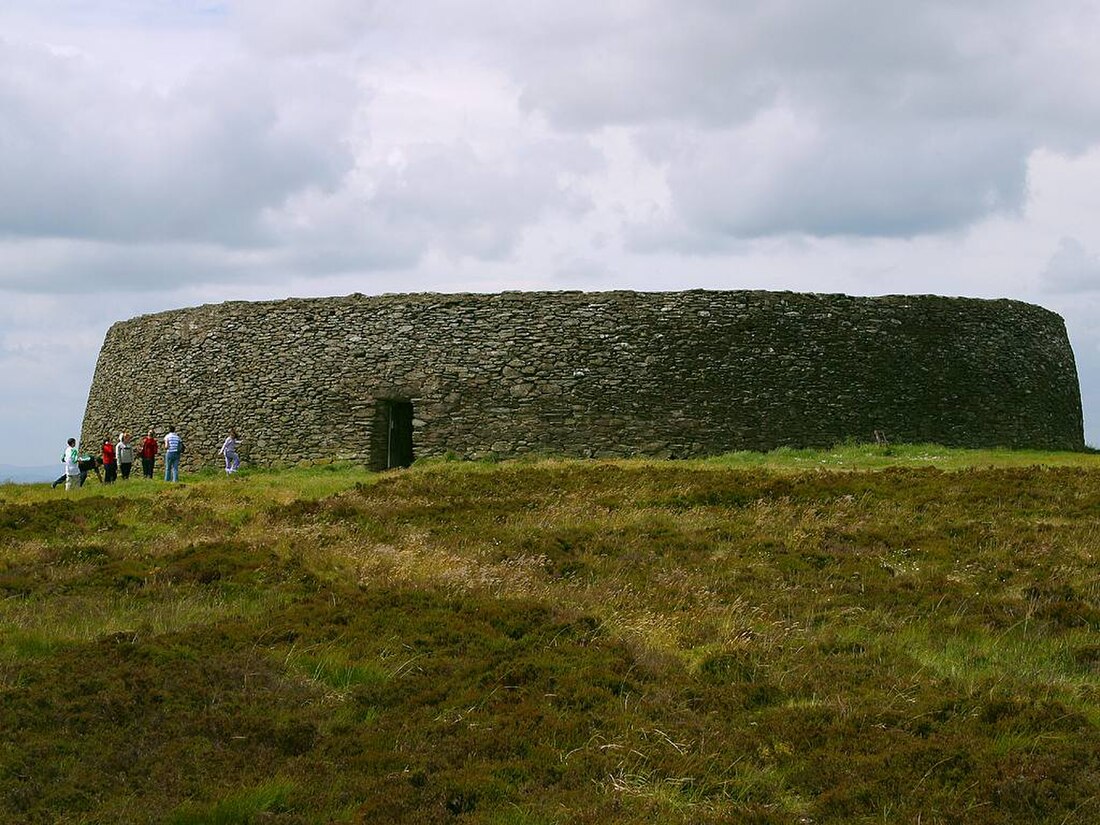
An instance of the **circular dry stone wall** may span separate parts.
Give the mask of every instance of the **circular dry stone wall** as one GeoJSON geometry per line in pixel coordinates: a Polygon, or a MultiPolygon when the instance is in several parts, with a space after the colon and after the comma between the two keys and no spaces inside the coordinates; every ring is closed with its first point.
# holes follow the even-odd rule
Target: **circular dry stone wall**
{"type": "Polygon", "coordinates": [[[1062,318],[1040,307],[1014,301],[915,296],[861,297],[757,291],[692,291],[671,293],[588,293],[416,294],[226,303],[146,315],[115,324],[107,333],[91,387],[81,437],[86,448],[123,429],[139,434],[176,424],[186,443],[184,466],[212,463],[230,426],[240,432],[245,460],[263,466],[352,459],[379,468],[427,456],[489,457],[525,455],[690,457],[736,450],[831,445],[848,439],[871,440],[877,430],[892,442],[936,442],[948,445],[1080,449],[1084,447],[1080,395],[1075,363],[1062,318]]]}

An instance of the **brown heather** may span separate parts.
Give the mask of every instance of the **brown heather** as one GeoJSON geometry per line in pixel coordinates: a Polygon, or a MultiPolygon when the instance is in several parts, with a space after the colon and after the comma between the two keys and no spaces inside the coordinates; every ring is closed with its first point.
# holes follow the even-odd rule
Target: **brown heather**
{"type": "Polygon", "coordinates": [[[64,495],[45,486],[0,488],[0,821],[27,823],[580,823],[1089,823],[1100,821],[1100,469],[1096,455],[953,451],[927,446],[733,455],[706,462],[430,463],[379,476],[339,466],[282,472],[248,471],[235,480],[200,474],[177,486],[132,481],[64,495]]]}

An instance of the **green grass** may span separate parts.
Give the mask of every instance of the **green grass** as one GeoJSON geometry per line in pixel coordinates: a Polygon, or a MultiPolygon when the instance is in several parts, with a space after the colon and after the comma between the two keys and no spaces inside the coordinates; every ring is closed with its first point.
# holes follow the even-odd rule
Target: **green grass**
{"type": "Polygon", "coordinates": [[[325,645],[321,652],[292,649],[287,653],[284,661],[288,669],[294,671],[321,688],[327,688],[339,694],[346,694],[354,688],[378,684],[386,681],[391,676],[379,661],[348,662],[337,645],[325,645]]]}
{"type": "Polygon", "coordinates": [[[704,460],[704,464],[729,467],[758,467],[812,469],[819,467],[827,469],[871,469],[900,466],[957,469],[981,467],[1021,467],[1037,465],[1051,466],[1094,467],[1098,459],[1097,452],[1052,452],[1028,450],[947,448],[934,444],[900,444],[896,445],[844,444],[825,450],[781,448],[770,453],[736,452],[704,460]]]}
{"type": "Polygon", "coordinates": [[[1088,823],[1100,819],[1100,460],[1097,456],[854,445],[833,450],[740,454],[693,462],[625,461],[422,462],[410,470],[375,476],[348,465],[188,477],[182,486],[137,482],[65,493],[43,485],[0,489],[0,821],[36,823],[159,822],[287,823],[380,822],[497,824],[803,822],[1088,823]]]}
{"type": "Polygon", "coordinates": [[[294,789],[294,784],[283,780],[275,780],[253,789],[240,792],[206,806],[187,804],[167,820],[172,825],[248,825],[259,820],[260,816],[264,814],[274,815],[286,806],[288,798],[294,789]]]}

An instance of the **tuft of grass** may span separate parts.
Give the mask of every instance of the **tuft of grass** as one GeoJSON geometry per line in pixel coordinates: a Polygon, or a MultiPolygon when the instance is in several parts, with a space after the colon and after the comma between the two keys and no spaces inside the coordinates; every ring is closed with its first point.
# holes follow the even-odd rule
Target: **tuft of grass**
{"type": "Polygon", "coordinates": [[[288,669],[315,684],[332,691],[339,695],[347,695],[352,689],[379,685],[391,678],[391,674],[381,663],[374,661],[349,662],[344,654],[329,645],[328,649],[314,652],[291,649],[286,655],[284,662],[288,669]]]}
{"type": "Polygon", "coordinates": [[[169,816],[167,821],[173,825],[249,825],[263,821],[263,814],[274,815],[288,810],[288,801],[296,789],[295,784],[284,779],[274,779],[258,787],[233,793],[218,801],[207,805],[189,803],[169,816]]]}

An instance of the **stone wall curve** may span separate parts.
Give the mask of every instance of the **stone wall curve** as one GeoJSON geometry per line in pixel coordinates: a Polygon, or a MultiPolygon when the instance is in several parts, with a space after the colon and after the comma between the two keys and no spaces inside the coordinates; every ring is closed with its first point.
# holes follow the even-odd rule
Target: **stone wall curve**
{"type": "Polygon", "coordinates": [[[411,403],[413,456],[515,456],[529,453],[607,457],[627,456],[692,457],[734,450],[831,445],[847,439],[870,440],[877,429],[892,441],[1077,450],[1084,447],[1080,393],[1073,354],[1062,319],[1048,310],[1018,301],[915,296],[858,297],[782,292],[697,290],[684,292],[551,292],[483,294],[415,294],[223,303],[146,315],[114,324],[106,335],[90,390],[82,431],[85,450],[124,430],[140,435],[152,426],[160,437],[174,422],[187,442],[184,467],[212,463],[229,427],[239,430],[247,462],[275,466],[334,459],[384,466],[384,407],[393,399],[411,403]]]}

